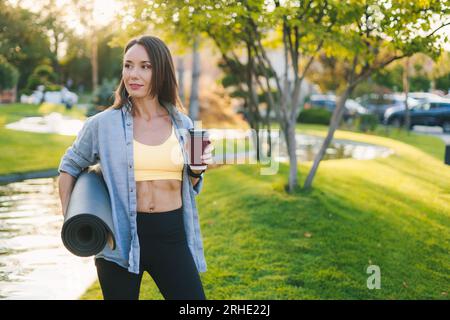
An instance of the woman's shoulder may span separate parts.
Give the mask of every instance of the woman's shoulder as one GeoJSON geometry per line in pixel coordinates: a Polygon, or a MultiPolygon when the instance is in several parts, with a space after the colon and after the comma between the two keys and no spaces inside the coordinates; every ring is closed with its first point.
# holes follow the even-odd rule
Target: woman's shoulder
{"type": "Polygon", "coordinates": [[[119,116],[120,116],[121,110],[119,109],[108,108],[89,117],[87,120],[88,121],[96,125],[100,123],[111,122],[114,124],[114,122],[121,119],[119,116]]]}
{"type": "Polygon", "coordinates": [[[177,112],[178,116],[182,122],[183,126],[183,128],[188,129],[193,127],[193,122],[191,118],[186,114],[178,110],[177,112]]]}

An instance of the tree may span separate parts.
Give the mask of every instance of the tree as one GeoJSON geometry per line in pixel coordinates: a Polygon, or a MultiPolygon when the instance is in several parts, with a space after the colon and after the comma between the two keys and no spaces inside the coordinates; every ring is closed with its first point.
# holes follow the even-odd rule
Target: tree
{"type": "Polygon", "coordinates": [[[408,103],[409,85],[410,78],[409,74],[410,64],[410,58],[406,57],[404,62],[403,75],[403,90],[405,97],[404,106],[405,104],[405,121],[404,125],[409,135],[410,123],[411,123],[410,112],[408,103]]]}
{"type": "Polygon", "coordinates": [[[328,8],[327,2],[311,0],[299,3],[292,1],[241,1],[227,1],[226,6],[222,3],[206,2],[211,5],[205,11],[205,15],[210,18],[205,20],[205,31],[212,37],[224,56],[233,51],[234,47],[244,46],[247,53],[247,63],[249,71],[247,77],[250,106],[255,106],[253,114],[256,118],[260,118],[255,86],[265,93],[270,110],[274,110],[287,144],[289,159],[289,173],[287,191],[292,193],[298,184],[295,128],[299,112],[305,98],[301,90],[302,84],[315,58],[335,21],[335,16],[328,8]],[[272,62],[269,58],[268,50],[281,44],[283,52],[283,74],[278,74],[272,62]],[[272,40],[268,37],[271,31],[276,34],[272,40]],[[273,76],[274,82],[269,81],[273,76]]]}
{"type": "Polygon", "coordinates": [[[67,51],[65,56],[60,61],[63,79],[72,79],[72,86],[76,88],[84,87],[82,88],[91,87],[92,78],[91,63],[89,56],[89,51],[87,41],[84,37],[72,34],[68,36],[66,41],[67,45],[67,51]]]}
{"type": "Polygon", "coordinates": [[[376,71],[384,68],[394,61],[410,56],[418,52],[423,52],[434,58],[438,57],[442,49],[437,42],[441,37],[436,32],[450,24],[450,21],[443,21],[431,31],[431,26],[436,16],[445,16],[450,10],[448,2],[434,1],[422,1],[418,2],[404,1],[393,1],[374,0],[361,2],[353,0],[329,2],[336,13],[338,17],[336,26],[331,30],[332,37],[324,44],[324,50],[330,56],[334,56],[346,63],[346,85],[341,93],[330,124],[329,130],[304,184],[304,188],[310,188],[319,165],[332,138],[343,113],[345,102],[357,86],[376,71]]]}
{"type": "Polygon", "coordinates": [[[434,65],[431,74],[432,81],[435,83],[435,89],[442,90],[446,93],[450,93],[450,51],[444,51],[434,65]]]}
{"type": "Polygon", "coordinates": [[[17,84],[19,73],[17,69],[11,64],[2,56],[0,54],[0,91],[5,89],[9,89],[14,88],[17,84]]]}
{"type": "Polygon", "coordinates": [[[18,87],[20,90],[26,86],[27,80],[36,66],[48,60],[56,59],[49,49],[50,45],[48,39],[45,35],[43,26],[35,22],[39,20],[39,16],[29,11],[18,6],[12,6],[5,2],[0,0],[0,55],[3,55],[9,63],[16,67],[19,72],[18,87]]]}
{"type": "MultiPolygon", "coordinates": [[[[61,72],[64,79],[71,79],[74,87],[87,87],[92,89],[92,74],[91,51],[88,39],[84,36],[79,36],[75,34],[69,34],[66,39],[67,47],[67,53],[61,60],[61,72]]],[[[111,24],[98,28],[97,34],[98,42],[98,56],[102,58],[98,60],[98,80],[118,78],[122,69],[122,48],[110,45],[118,29],[114,22],[111,24]]]]}
{"type": "Polygon", "coordinates": [[[95,22],[94,11],[94,2],[87,0],[73,0],[73,4],[79,14],[79,18],[81,23],[85,28],[87,32],[88,45],[90,52],[89,56],[91,64],[92,90],[94,92],[96,92],[98,85],[98,27],[95,22]]]}
{"type": "Polygon", "coordinates": [[[61,74],[61,69],[58,60],[59,51],[62,43],[67,40],[68,35],[72,32],[67,26],[65,22],[66,16],[66,9],[57,6],[56,0],[41,0],[41,5],[42,7],[40,11],[39,23],[43,26],[44,30],[48,37],[50,41],[50,49],[53,55],[52,65],[57,74],[61,74]]]}

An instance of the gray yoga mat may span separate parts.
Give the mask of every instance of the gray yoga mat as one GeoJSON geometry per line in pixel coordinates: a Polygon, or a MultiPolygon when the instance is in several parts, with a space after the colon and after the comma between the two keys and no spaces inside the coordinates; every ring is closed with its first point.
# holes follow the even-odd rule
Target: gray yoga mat
{"type": "Polygon", "coordinates": [[[95,255],[104,249],[107,243],[113,251],[116,245],[115,237],[113,231],[112,213],[109,194],[101,172],[89,169],[82,172],[77,179],[71,194],[61,233],[62,240],[65,246],[69,251],[78,256],[85,257],[95,255]]]}

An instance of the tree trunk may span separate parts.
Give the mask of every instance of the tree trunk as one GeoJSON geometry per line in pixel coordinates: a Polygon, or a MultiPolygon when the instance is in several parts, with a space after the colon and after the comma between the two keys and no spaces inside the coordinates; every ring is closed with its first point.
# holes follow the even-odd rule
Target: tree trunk
{"type": "Polygon", "coordinates": [[[409,135],[410,126],[411,120],[410,116],[410,112],[408,104],[409,83],[409,57],[405,58],[405,63],[403,75],[403,86],[405,97],[405,119],[404,126],[407,133],[409,135]]]}
{"type": "Polygon", "coordinates": [[[294,192],[296,187],[298,186],[298,180],[297,176],[298,172],[298,167],[296,149],[295,127],[295,122],[288,121],[287,126],[287,132],[285,133],[288,152],[289,158],[289,172],[288,185],[287,192],[290,193],[294,192]]]}
{"type": "Polygon", "coordinates": [[[185,102],[184,85],[184,59],[182,56],[178,56],[177,59],[177,64],[178,84],[178,93],[183,106],[185,106],[185,102]]]}
{"type": "Polygon", "coordinates": [[[98,57],[97,59],[98,48],[97,37],[96,32],[93,32],[91,36],[92,42],[91,55],[92,75],[92,87],[93,93],[95,93],[97,89],[98,85],[98,57]]]}
{"type": "Polygon", "coordinates": [[[253,138],[254,145],[256,148],[256,159],[258,163],[261,161],[262,150],[262,146],[260,134],[260,130],[263,120],[260,113],[259,108],[259,100],[255,85],[254,84],[254,76],[257,77],[258,75],[253,73],[255,69],[254,62],[255,64],[253,53],[251,46],[247,43],[247,55],[246,78],[246,82],[250,113],[253,115],[254,122],[251,124],[251,128],[254,129],[256,134],[253,138]]]}
{"type": "Polygon", "coordinates": [[[199,43],[199,36],[196,36],[194,40],[193,47],[192,77],[191,88],[189,103],[189,114],[190,118],[194,121],[198,120],[199,114],[199,88],[200,66],[200,56],[198,51],[199,43]]]}
{"type": "Polygon", "coordinates": [[[349,86],[340,97],[332,116],[332,117],[327,135],[323,142],[319,152],[314,159],[313,165],[310,171],[304,184],[304,188],[307,189],[311,187],[314,178],[319,166],[320,162],[323,158],[328,147],[333,138],[334,133],[336,130],[342,117],[344,110],[344,106],[346,101],[351,94],[353,90],[354,86],[349,86]]]}
{"type": "Polygon", "coordinates": [[[272,142],[271,135],[270,116],[270,106],[268,106],[267,111],[267,113],[265,119],[265,123],[267,126],[267,141],[268,147],[267,152],[267,156],[270,160],[272,153],[272,142]]]}

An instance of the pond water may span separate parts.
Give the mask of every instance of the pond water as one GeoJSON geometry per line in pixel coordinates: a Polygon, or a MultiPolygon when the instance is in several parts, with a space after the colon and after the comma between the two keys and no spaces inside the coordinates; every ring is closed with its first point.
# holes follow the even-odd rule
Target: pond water
{"type": "MultiPolygon", "coordinates": [[[[341,139],[333,139],[326,150],[323,160],[352,158],[359,160],[368,160],[380,157],[387,157],[395,152],[391,149],[383,146],[341,139]]],[[[298,162],[313,161],[315,156],[320,150],[324,138],[317,136],[301,134],[296,133],[296,153],[298,162]]],[[[285,163],[289,161],[286,143],[284,137],[277,133],[271,132],[272,156],[272,160],[285,163]]],[[[228,142],[222,141],[220,145],[215,145],[216,149],[220,149],[215,158],[216,162],[228,164],[233,164],[233,144],[228,142]]],[[[261,159],[267,160],[268,141],[267,140],[267,132],[261,132],[260,136],[261,150],[261,159]]],[[[247,153],[247,161],[236,161],[235,164],[255,163],[256,151],[253,145],[247,153]]],[[[236,146],[236,150],[241,150],[237,154],[245,156],[245,143],[238,144],[241,146],[236,146]]],[[[254,141],[248,136],[246,139],[249,141],[254,141]]]]}
{"type": "MultiPolygon", "coordinates": [[[[326,150],[323,160],[353,158],[359,160],[368,160],[380,157],[386,157],[394,153],[393,149],[377,145],[341,139],[333,139],[326,150]]],[[[324,138],[316,136],[301,134],[296,134],[297,151],[296,151],[299,162],[306,161],[312,161],[321,148],[324,138]]],[[[288,155],[286,145],[283,141],[280,147],[280,161],[288,161],[288,155]]]]}
{"type": "Polygon", "coordinates": [[[77,299],[96,279],[96,270],[92,257],[84,258],[78,257],[70,253],[62,244],[60,233],[63,222],[57,188],[57,178],[52,178],[32,179],[0,186],[0,299],[77,299]]]}

